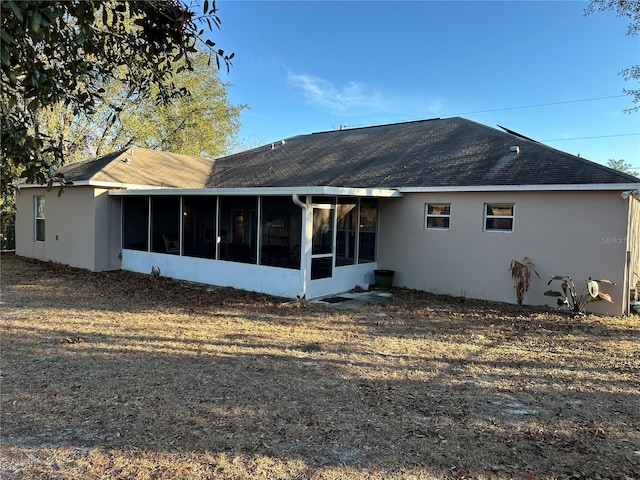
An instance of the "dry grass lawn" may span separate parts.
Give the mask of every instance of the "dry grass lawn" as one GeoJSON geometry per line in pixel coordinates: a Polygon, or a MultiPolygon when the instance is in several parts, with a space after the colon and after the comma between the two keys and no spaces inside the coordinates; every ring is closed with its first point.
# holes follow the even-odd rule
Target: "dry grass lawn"
{"type": "Polygon", "coordinates": [[[544,310],[444,297],[398,289],[390,299],[353,310],[286,301],[262,295],[200,286],[125,272],[94,273],[2,254],[1,363],[2,368],[0,477],[6,479],[461,479],[640,478],[640,318],[573,317],[544,310]]]}

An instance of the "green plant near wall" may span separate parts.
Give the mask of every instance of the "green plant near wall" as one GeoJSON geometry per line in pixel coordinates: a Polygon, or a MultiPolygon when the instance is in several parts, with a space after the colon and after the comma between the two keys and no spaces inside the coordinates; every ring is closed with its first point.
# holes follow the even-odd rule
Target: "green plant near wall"
{"type": "Polygon", "coordinates": [[[531,273],[532,271],[539,278],[540,278],[539,274],[535,271],[533,264],[528,257],[524,257],[521,261],[513,260],[511,262],[509,270],[515,283],[514,287],[516,291],[518,305],[522,305],[524,296],[529,288],[531,273]]]}
{"type": "Polygon", "coordinates": [[[548,285],[555,281],[561,282],[561,291],[548,290],[543,294],[547,296],[557,297],[557,302],[560,307],[564,306],[574,313],[586,313],[586,306],[590,303],[600,301],[605,301],[613,303],[610,295],[600,290],[600,283],[615,285],[615,283],[606,279],[595,280],[590,277],[579,294],[572,279],[570,276],[552,276],[548,283],[548,285]]]}

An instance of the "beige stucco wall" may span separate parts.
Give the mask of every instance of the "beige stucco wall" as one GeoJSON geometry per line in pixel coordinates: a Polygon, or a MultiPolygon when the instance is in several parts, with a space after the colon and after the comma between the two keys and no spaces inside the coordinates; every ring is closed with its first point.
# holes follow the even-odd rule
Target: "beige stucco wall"
{"type": "Polygon", "coordinates": [[[59,189],[54,188],[49,192],[44,188],[34,187],[22,188],[16,198],[16,204],[18,211],[16,218],[16,255],[57,262],[72,266],[96,271],[119,268],[117,255],[119,251],[119,240],[114,243],[114,237],[119,234],[119,220],[116,229],[111,228],[115,215],[119,215],[119,203],[110,202],[107,191],[87,186],[66,187],[61,196],[58,196],[59,189]],[[34,199],[37,195],[45,195],[45,242],[35,241],[34,199]]]}
{"type": "Polygon", "coordinates": [[[619,315],[623,313],[623,292],[627,239],[628,202],[622,199],[619,191],[605,192],[483,192],[423,193],[406,194],[402,199],[389,199],[381,202],[379,257],[379,268],[396,270],[394,285],[440,293],[516,303],[514,285],[508,270],[512,259],[530,258],[541,278],[533,277],[529,291],[523,300],[525,304],[555,306],[555,298],[543,296],[550,275],[570,275],[581,289],[587,277],[612,279],[617,285],[602,288],[613,296],[615,304],[601,302],[590,305],[590,311],[619,315]],[[483,232],[484,203],[515,203],[514,231],[510,233],[483,232]],[[425,203],[451,203],[451,230],[424,230],[425,203]]]}

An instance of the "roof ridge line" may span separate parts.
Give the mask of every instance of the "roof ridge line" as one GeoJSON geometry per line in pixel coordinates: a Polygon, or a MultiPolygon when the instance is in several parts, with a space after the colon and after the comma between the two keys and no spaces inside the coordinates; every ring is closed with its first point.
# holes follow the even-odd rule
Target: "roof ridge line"
{"type": "Polygon", "coordinates": [[[440,116],[431,118],[416,120],[394,122],[383,124],[376,124],[364,125],[353,127],[349,127],[345,125],[345,128],[313,132],[310,134],[312,135],[337,132],[342,131],[351,131],[371,128],[393,126],[413,123],[417,123],[428,122],[442,119],[440,116]]]}

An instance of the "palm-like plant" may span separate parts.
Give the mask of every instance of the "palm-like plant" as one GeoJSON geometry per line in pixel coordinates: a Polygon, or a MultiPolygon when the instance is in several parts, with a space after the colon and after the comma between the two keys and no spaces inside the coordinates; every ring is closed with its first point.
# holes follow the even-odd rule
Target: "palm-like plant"
{"type": "Polygon", "coordinates": [[[515,287],[518,305],[522,305],[524,296],[529,288],[531,273],[532,272],[540,278],[539,274],[535,270],[533,264],[528,257],[524,257],[522,261],[512,260],[509,270],[510,270],[512,277],[515,282],[515,287]]]}
{"type": "Polygon", "coordinates": [[[548,283],[548,285],[555,281],[561,281],[561,291],[548,290],[543,294],[549,296],[558,297],[557,302],[559,306],[565,306],[575,313],[584,313],[588,303],[605,300],[610,303],[613,303],[610,295],[600,290],[600,283],[615,285],[615,283],[606,279],[593,280],[590,276],[579,295],[571,276],[552,276],[548,283]]]}

